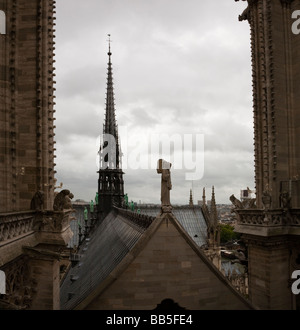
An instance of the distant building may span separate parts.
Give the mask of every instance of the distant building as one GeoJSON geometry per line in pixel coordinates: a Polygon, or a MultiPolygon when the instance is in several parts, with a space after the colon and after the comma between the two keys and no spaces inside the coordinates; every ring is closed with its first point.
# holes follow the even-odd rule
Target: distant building
{"type": "Polygon", "coordinates": [[[248,201],[255,197],[253,197],[253,193],[255,193],[255,192],[251,190],[248,187],[247,189],[241,190],[240,193],[240,198],[241,202],[248,201]]]}

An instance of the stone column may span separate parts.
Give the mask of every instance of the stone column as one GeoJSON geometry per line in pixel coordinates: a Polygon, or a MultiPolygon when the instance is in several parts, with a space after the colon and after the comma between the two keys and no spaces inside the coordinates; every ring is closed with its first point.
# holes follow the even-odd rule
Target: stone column
{"type": "Polygon", "coordinates": [[[37,248],[30,248],[25,247],[24,251],[29,257],[29,267],[31,271],[31,275],[34,279],[36,284],[35,288],[36,292],[30,308],[32,310],[60,310],[60,262],[59,264],[60,255],[59,253],[53,252],[50,250],[45,250],[37,248]]]}
{"type": "Polygon", "coordinates": [[[61,253],[65,248],[68,242],[70,241],[72,234],[69,223],[72,210],[64,210],[62,211],[52,211],[40,212],[35,221],[36,231],[36,236],[39,243],[36,247],[23,247],[23,253],[29,257],[28,263],[31,275],[36,284],[36,293],[32,302],[30,309],[35,310],[60,310],[60,263],[61,253]]]}

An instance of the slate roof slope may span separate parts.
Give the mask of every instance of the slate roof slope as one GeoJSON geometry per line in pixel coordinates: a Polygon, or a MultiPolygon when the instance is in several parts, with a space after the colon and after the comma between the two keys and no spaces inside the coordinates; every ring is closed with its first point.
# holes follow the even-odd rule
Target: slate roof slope
{"type": "MultiPolygon", "coordinates": [[[[192,207],[188,206],[174,206],[172,210],[173,215],[179,222],[197,245],[201,247],[207,243],[207,225],[204,216],[202,212],[201,207],[196,206],[192,207]]],[[[142,214],[150,215],[155,217],[159,215],[160,211],[160,207],[152,206],[140,207],[140,209],[142,214]]]]}
{"type": "Polygon", "coordinates": [[[79,263],[69,271],[61,286],[61,309],[72,309],[76,306],[94,290],[116,267],[124,258],[135,245],[139,239],[143,234],[151,222],[151,219],[143,222],[144,226],[139,226],[133,221],[128,220],[121,212],[113,209],[104,220],[95,230],[89,239],[84,241],[78,253],[81,257],[79,263]]]}
{"type": "Polygon", "coordinates": [[[65,310],[78,309],[83,309],[119,278],[145,247],[147,243],[155,234],[162,223],[167,219],[176,227],[180,234],[208,267],[217,278],[226,285],[231,292],[238,297],[243,306],[247,308],[253,308],[232,286],[210,261],[207,258],[196,243],[177,219],[171,214],[167,214],[159,216],[155,219],[142,214],[139,215],[125,210],[116,209],[110,212],[101,224],[94,231],[90,239],[84,242],[79,252],[82,256],[81,260],[75,267],[70,270],[61,286],[61,309],[65,310]]]}
{"type": "MultiPolygon", "coordinates": [[[[202,267],[204,272],[202,280],[200,275],[200,283],[207,282],[208,287],[201,287],[204,296],[199,296],[203,301],[203,309],[215,309],[215,307],[229,309],[251,309],[256,308],[239,293],[234,288],[230,283],[207,258],[204,253],[186,232],[182,226],[173,215],[171,213],[158,216],[144,232],[140,237],[136,243],[123,259],[107,277],[107,279],[98,282],[98,284],[90,294],[81,299],[81,303],[75,305],[73,309],[99,309],[97,302],[100,296],[106,293],[106,290],[113,289],[114,285],[118,285],[120,280],[132,263],[136,262],[139,255],[143,253],[152,239],[165,239],[165,229],[160,230],[165,222],[171,224],[163,227],[165,228],[175,228],[181,238],[186,242],[195,253],[191,253],[190,257],[194,256],[198,257],[199,262],[198,266],[202,267]],[[218,289],[214,294],[213,298],[210,292],[207,298],[207,289],[214,290],[217,285],[218,289]],[[235,301],[226,301],[230,296],[235,301]],[[206,301],[208,298],[209,302],[206,301]]],[[[179,271],[182,266],[181,258],[179,255],[179,265],[178,270],[181,275],[187,276],[185,272],[179,271]]],[[[168,267],[160,272],[167,272],[167,277],[170,278],[170,269],[168,267]]],[[[172,242],[171,241],[163,248],[170,248],[173,252],[172,242]]],[[[125,295],[119,299],[128,299],[125,295]]],[[[170,236],[174,236],[174,231],[173,229],[170,236]]],[[[124,218],[121,221],[129,221],[124,218]]],[[[136,264],[132,267],[136,270],[136,264]]],[[[193,276],[196,275],[192,273],[189,275],[193,276]]],[[[130,276],[129,282],[132,285],[130,276]]],[[[109,292],[108,297],[112,297],[109,292]]],[[[148,276],[152,277],[153,273],[148,276]]],[[[160,248],[163,245],[159,244],[160,248]]],[[[108,264],[111,261],[107,260],[108,264]]],[[[102,254],[100,250],[98,253],[102,254]]],[[[166,261],[168,264],[168,257],[166,261]]],[[[105,296],[104,300],[108,298],[105,296]]],[[[146,276],[144,273],[143,278],[146,276]]],[[[142,260],[145,260],[143,256],[142,260]]]]}

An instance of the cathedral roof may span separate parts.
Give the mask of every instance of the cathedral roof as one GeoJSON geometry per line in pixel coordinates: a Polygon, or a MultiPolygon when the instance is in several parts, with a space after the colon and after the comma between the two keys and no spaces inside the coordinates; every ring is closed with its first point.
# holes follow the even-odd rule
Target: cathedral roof
{"type": "Polygon", "coordinates": [[[73,309],[103,281],[107,278],[120,262],[122,261],[144,233],[150,223],[141,221],[139,225],[133,221],[128,220],[126,216],[113,209],[92,234],[91,237],[84,241],[78,253],[80,259],[77,265],[70,270],[62,284],[61,289],[61,309],[73,309]]]}
{"type": "MultiPolygon", "coordinates": [[[[172,254],[184,253],[184,258],[194,258],[190,264],[205,270],[204,281],[210,273],[212,286],[211,291],[216,284],[224,294],[225,300],[220,306],[226,306],[226,295],[230,294],[237,308],[252,308],[250,304],[237,293],[225,278],[207,258],[204,253],[184,228],[180,221],[173,214],[181,215],[182,219],[189,214],[195,214],[188,208],[174,209],[174,214],[170,213],[159,215],[156,218],[120,209],[115,209],[109,213],[102,223],[98,225],[90,237],[84,241],[78,253],[81,257],[79,261],[68,273],[61,286],[61,309],[85,309],[114,285],[116,281],[126,274],[126,270],[138,260],[144,260],[143,253],[148,255],[153,243],[149,245],[152,239],[164,240],[159,244],[161,251],[173,251],[172,254]],[[190,252],[180,250],[180,244],[188,244],[190,252]],[[170,235],[169,239],[162,237],[170,235]],[[166,225],[170,230],[165,231],[166,225]],[[176,243],[179,238],[179,245],[176,243]],[[179,250],[175,252],[174,248],[179,250]]],[[[206,301],[210,301],[211,297],[201,296],[204,302],[203,308],[207,308],[206,301]]],[[[184,266],[179,255],[178,268],[179,274],[184,266]]],[[[170,262],[173,268],[174,262],[169,258],[178,259],[170,256],[165,259],[166,264],[170,262]]],[[[161,262],[160,257],[153,259],[154,264],[161,262]]],[[[201,271],[195,278],[201,277],[201,271]]],[[[217,307],[219,300],[214,300],[217,307]]],[[[152,208],[153,216],[156,210],[152,208]]],[[[168,265],[165,272],[169,271],[168,265]]]]}
{"type": "MultiPolygon", "coordinates": [[[[185,206],[174,206],[172,212],[176,218],[186,231],[195,243],[199,246],[205,245],[207,237],[207,226],[201,207],[197,206],[190,207],[189,204],[185,206]]],[[[145,206],[140,208],[142,214],[150,215],[155,217],[159,214],[160,210],[160,206],[145,206]]]]}

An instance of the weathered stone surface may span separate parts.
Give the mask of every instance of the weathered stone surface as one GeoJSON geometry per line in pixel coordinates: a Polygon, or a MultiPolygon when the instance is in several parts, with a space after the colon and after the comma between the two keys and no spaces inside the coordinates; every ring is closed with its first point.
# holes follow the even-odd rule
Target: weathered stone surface
{"type": "Polygon", "coordinates": [[[62,251],[72,236],[69,224],[70,211],[53,212],[54,190],[55,181],[54,176],[54,136],[54,69],[55,0],[0,0],[1,19],[6,19],[6,30],[0,32],[0,187],[0,268],[10,274],[7,278],[9,293],[0,304],[9,309],[59,309],[60,264],[58,260],[62,251]]]}
{"type": "Polygon", "coordinates": [[[299,135],[300,131],[300,96],[299,92],[300,80],[300,64],[299,60],[300,42],[300,36],[292,33],[291,19],[292,13],[300,8],[300,0],[288,0],[276,1],[271,0],[253,1],[248,0],[248,7],[239,19],[248,20],[250,25],[253,75],[254,142],[256,198],[256,209],[243,209],[235,200],[237,218],[236,231],[242,233],[248,245],[249,271],[249,294],[252,302],[262,309],[295,309],[296,305],[289,285],[292,271],[300,265],[292,264],[290,256],[291,251],[296,251],[300,256],[300,246],[299,242],[300,230],[300,183],[299,179],[300,153],[299,135]]]}
{"type": "Polygon", "coordinates": [[[0,212],[22,211],[30,209],[30,203],[35,191],[42,190],[45,194],[45,207],[49,209],[53,204],[54,178],[54,164],[53,141],[53,125],[53,108],[54,92],[53,85],[54,27],[55,23],[53,13],[55,6],[55,1],[0,0],[0,9],[5,13],[6,23],[6,33],[0,35],[0,126],[2,133],[0,139],[0,158],[2,164],[0,168],[0,212]],[[29,174],[34,170],[34,175],[29,174]]]}

